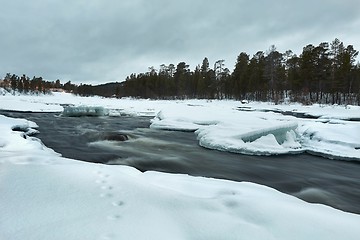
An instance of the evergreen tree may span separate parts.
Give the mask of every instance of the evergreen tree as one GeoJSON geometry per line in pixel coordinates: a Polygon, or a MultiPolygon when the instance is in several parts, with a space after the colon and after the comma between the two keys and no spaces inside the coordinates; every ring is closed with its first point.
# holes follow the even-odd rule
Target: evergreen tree
{"type": "Polygon", "coordinates": [[[268,96],[268,100],[273,100],[276,102],[278,102],[280,98],[279,94],[281,94],[281,90],[283,90],[283,84],[285,81],[285,69],[282,63],[283,61],[283,55],[277,51],[275,46],[273,44],[268,51],[267,55],[265,58],[265,69],[264,76],[266,80],[267,84],[268,96]]]}
{"type": "Polygon", "coordinates": [[[250,61],[249,68],[249,93],[251,93],[249,97],[250,99],[258,101],[265,101],[266,99],[266,85],[264,77],[265,65],[265,59],[264,52],[260,51],[259,51],[255,54],[254,54],[250,61]]]}
{"type": "Polygon", "coordinates": [[[186,94],[188,89],[188,85],[189,69],[188,70],[189,65],[188,65],[184,62],[180,62],[177,66],[174,75],[175,84],[176,88],[176,96],[182,98],[186,97],[186,94]]]}
{"type": "Polygon", "coordinates": [[[29,77],[28,77],[24,74],[21,79],[22,79],[24,90],[25,93],[28,93],[30,90],[30,81],[29,77]]]}
{"type": "Polygon", "coordinates": [[[13,94],[15,94],[16,89],[17,91],[18,81],[18,75],[17,77],[14,73],[11,77],[11,87],[13,91],[13,94]]]}
{"type": "Polygon", "coordinates": [[[245,94],[248,93],[249,89],[249,55],[244,52],[241,52],[239,56],[237,57],[237,61],[233,72],[231,78],[230,83],[228,87],[228,91],[231,91],[231,95],[237,99],[243,99],[245,98],[245,94]]]}

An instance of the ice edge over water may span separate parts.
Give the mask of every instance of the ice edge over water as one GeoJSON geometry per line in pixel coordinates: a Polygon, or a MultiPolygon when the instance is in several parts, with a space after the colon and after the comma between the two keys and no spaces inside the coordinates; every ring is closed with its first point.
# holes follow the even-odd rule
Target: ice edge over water
{"type": "MultiPolygon", "coordinates": [[[[184,131],[194,131],[201,146],[211,149],[251,155],[266,155],[295,154],[306,152],[332,159],[356,161],[360,161],[360,123],[352,121],[324,119],[312,119],[287,116],[270,111],[236,111],[222,110],[212,106],[205,107],[194,109],[194,107],[182,106],[183,109],[163,109],[151,121],[151,128],[158,129],[184,131]],[[200,113],[205,114],[202,117],[200,113]]],[[[345,118],[343,112],[341,118],[345,118]]]]}
{"type": "Polygon", "coordinates": [[[195,132],[200,145],[203,147],[211,149],[236,153],[252,155],[266,155],[289,154],[302,153],[304,150],[298,140],[296,129],[298,125],[296,122],[290,122],[285,124],[256,130],[237,135],[229,135],[224,138],[219,140],[219,136],[216,130],[212,131],[208,129],[200,128],[195,132]]]}

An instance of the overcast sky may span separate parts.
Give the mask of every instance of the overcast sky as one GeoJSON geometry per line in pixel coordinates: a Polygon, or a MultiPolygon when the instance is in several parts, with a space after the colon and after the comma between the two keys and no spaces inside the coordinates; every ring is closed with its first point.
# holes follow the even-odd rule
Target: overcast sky
{"type": "Polygon", "coordinates": [[[184,0],[180,1],[160,0],[0,0],[0,77],[4,77],[7,72],[32,76],[41,76],[48,80],[72,81],[74,83],[89,83],[94,84],[115,81],[122,81],[132,73],[146,72],[149,66],[157,67],[162,64],[185,62],[193,69],[202,62],[204,57],[208,57],[211,65],[217,60],[224,59],[226,66],[232,71],[239,52],[247,52],[251,56],[260,50],[265,52],[271,45],[275,45],[279,52],[284,52],[290,49],[297,54],[301,53],[303,47],[308,44],[318,45],[322,41],[330,42],[337,37],[347,45],[352,44],[356,50],[360,50],[360,0],[223,0],[219,1],[199,0],[184,0]]]}

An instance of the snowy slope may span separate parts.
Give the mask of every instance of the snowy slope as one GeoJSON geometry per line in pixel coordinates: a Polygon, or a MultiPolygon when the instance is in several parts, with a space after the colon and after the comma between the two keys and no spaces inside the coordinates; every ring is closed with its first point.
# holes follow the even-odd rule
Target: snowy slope
{"type": "Polygon", "coordinates": [[[37,125],[32,122],[0,116],[0,203],[0,239],[22,240],[57,239],[75,240],[80,239],[237,239],[358,239],[360,232],[360,216],[344,212],[322,205],[310,204],[267,187],[247,182],[237,182],[154,172],[142,173],[131,167],[96,164],[77,161],[63,158],[45,147],[36,138],[24,137],[24,133],[12,131],[13,126],[21,126],[26,131],[37,125]]]}

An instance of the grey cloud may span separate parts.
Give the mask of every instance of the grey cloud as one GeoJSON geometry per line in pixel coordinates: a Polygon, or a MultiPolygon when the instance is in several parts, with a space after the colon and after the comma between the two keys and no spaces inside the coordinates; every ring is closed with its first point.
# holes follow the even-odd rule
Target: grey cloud
{"type": "Polygon", "coordinates": [[[18,0],[6,1],[0,0],[3,11],[0,15],[0,67],[2,77],[7,72],[42,76],[51,80],[59,78],[65,81],[98,83],[110,81],[120,81],[133,72],[142,72],[147,70],[147,66],[157,66],[163,63],[172,63],[176,64],[180,61],[185,61],[193,67],[206,56],[212,61],[222,58],[226,60],[227,65],[231,70],[238,54],[242,51],[252,54],[259,50],[265,50],[273,43],[282,51],[291,49],[299,53],[302,47],[309,43],[317,44],[323,41],[330,41],[337,36],[347,44],[354,44],[355,49],[359,49],[360,36],[357,30],[359,26],[360,10],[358,0],[338,1],[329,0],[313,1],[288,1],[284,0],[270,1],[226,0],[217,2],[201,0],[191,0],[175,1],[155,0],[151,1],[139,0],[124,1],[108,0],[47,1],[37,0],[23,2],[18,0]]]}

